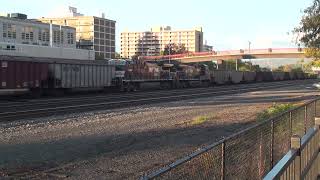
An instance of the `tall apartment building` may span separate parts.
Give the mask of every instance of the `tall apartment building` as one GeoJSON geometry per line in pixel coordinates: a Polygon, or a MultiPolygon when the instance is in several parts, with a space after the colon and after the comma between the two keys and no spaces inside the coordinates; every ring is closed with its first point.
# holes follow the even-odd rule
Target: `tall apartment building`
{"type": "Polygon", "coordinates": [[[47,23],[70,26],[76,28],[76,37],[77,47],[83,49],[93,49],[95,52],[95,59],[110,59],[115,57],[115,27],[116,21],[107,19],[104,18],[104,13],[102,17],[90,16],[85,16],[77,12],[77,9],[73,7],[69,7],[69,13],[64,16],[66,17],[45,18],[41,18],[37,20],[47,23]]]}
{"type": "Polygon", "coordinates": [[[161,51],[163,51],[166,45],[174,43],[174,44],[181,45],[183,44],[186,47],[187,51],[194,52],[201,52],[203,47],[203,33],[201,27],[190,30],[175,30],[177,31],[171,30],[170,26],[164,27],[156,27],[151,29],[151,31],[141,32],[121,32],[121,57],[126,58],[130,58],[136,54],[141,55],[159,55],[161,51]]]}

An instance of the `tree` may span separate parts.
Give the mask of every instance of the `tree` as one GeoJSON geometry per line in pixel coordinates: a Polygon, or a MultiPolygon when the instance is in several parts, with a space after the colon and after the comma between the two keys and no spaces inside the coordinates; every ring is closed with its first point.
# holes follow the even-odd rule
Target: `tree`
{"type": "Polygon", "coordinates": [[[291,72],[293,69],[293,65],[289,64],[285,65],[284,64],[283,71],[286,72],[291,72]]]}
{"type": "Polygon", "coordinates": [[[139,56],[140,55],[136,54],[132,56],[131,59],[134,60],[138,60],[139,56]]]}
{"type": "Polygon", "coordinates": [[[115,52],[115,57],[116,59],[120,59],[121,57],[121,55],[117,52],[115,52]]]}
{"type": "Polygon", "coordinates": [[[241,71],[261,71],[261,69],[259,65],[253,65],[252,62],[246,61],[248,62],[241,61],[243,60],[238,60],[237,65],[236,64],[236,60],[235,60],[229,59],[231,60],[225,60],[222,65],[219,65],[220,68],[223,68],[227,70],[236,70],[236,67],[238,67],[238,70],[241,71]]]}
{"type": "Polygon", "coordinates": [[[298,65],[294,64],[287,64],[285,65],[277,67],[279,68],[273,69],[273,71],[278,72],[276,71],[287,72],[307,72],[305,68],[307,67],[307,65],[305,66],[301,65],[303,64],[298,65]]]}
{"type": "Polygon", "coordinates": [[[184,44],[180,44],[178,45],[174,43],[169,43],[171,44],[167,44],[164,49],[164,50],[159,53],[162,55],[169,55],[180,54],[187,53],[187,52],[186,48],[184,44]]]}
{"type": "Polygon", "coordinates": [[[299,27],[295,28],[294,31],[298,35],[297,37],[297,41],[301,42],[298,44],[300,47],[300,43],[301,43],[307,48],[306,52],[306,56],[315,58],[315,60],[320,60],[320,0],[314,0],[311,6],[307,8],[304,10],[304,14],[300,23],[299,27]]]}

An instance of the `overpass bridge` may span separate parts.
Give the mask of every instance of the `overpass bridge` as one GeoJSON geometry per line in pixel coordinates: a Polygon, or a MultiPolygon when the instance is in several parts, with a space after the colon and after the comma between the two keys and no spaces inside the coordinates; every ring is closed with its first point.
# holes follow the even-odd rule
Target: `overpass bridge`
{"type": "Polygon", "coordinates": [[[214,60],[219,60],[242,59],[252,59],[275,58],[304,58],[305,54],[304,49],[300,48],[270,48],[266,49],[261,49],[241,50],[243,49],[237,50],[223,51],[201,52],[196,52],[181,54],[170,55],[158,56],[140,56],[141,59],[148,60],[160,60],[164,59],[177,60],[181,61],[182,63],[205,62],[206,62],[214,60]]]}

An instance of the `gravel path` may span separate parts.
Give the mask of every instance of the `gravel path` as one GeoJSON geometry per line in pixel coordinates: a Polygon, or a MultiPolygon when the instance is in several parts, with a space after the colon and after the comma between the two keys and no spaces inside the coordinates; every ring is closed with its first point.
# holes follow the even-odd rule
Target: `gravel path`
{"type": "Polygon", "coordinates": [[[191,152],[201,146],[212,143],[222,138],[251,125],[254,121],[256,114],[276,102],[299,102],[307,100],[319,93],[309,85],[302,84],[294,87],[214,97],[196,99],[119,109],[44,118],[23,122],[0,124],[0,176],[16,175],[26,173],[37,176],[25,176],[23,177],[41,179],[45,178],[90,179],[136,179],[145,172],[159,167],[191,152]],[[192,125],[192,120],[198,117],[207,117],[207,122],[192,125]],[[44,173],[38,173],[46,169],[59,167],[44,173]]]}

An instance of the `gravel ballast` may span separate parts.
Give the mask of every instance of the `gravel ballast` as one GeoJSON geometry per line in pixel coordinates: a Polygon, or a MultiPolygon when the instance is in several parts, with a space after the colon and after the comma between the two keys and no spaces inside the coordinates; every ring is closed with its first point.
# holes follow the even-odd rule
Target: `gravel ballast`
{"type": "Polygon", "coordinates": [[[117,109],[84,113],[80,113],[2,124],[0,126],[0,176],[15,176],[21,175],[28,178],[51,178],[86,179],[138,179],[144,172],[155,169],[186,155],[200,147],[214,142],[253,124],[257,113],[269,107],[275,102],[302,102],[312,98],[319,93],[309,85],[296,85],[298,86],[271,90],[196,99],[117,109]],[[198,124],[191,123],[196,117],[207,117],[205,122],[198,124]]]}

